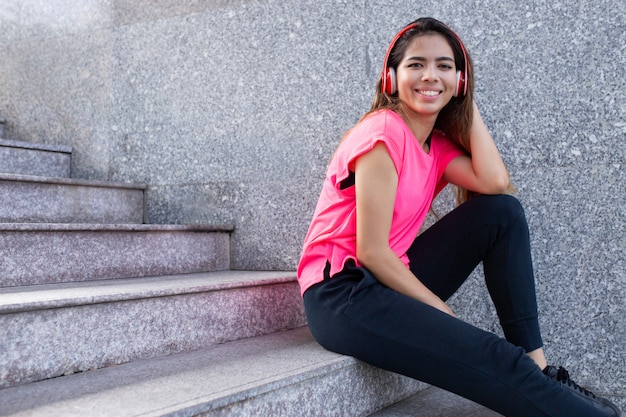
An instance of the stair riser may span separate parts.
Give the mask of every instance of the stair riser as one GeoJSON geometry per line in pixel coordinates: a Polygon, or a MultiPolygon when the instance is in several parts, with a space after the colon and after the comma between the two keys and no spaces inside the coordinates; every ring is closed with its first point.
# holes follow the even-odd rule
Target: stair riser
{"type": "Polygon", "coordinates": [[[134,277],[151,276],[225,270],[230,267],[230,237],[228,233],[219,232],[131,231],[60,231],[56,230],[44,231],[5,231],[0,231],[0,287],[134,277]]]}
{"type": "Polygon", "coordinates": [[[5,173],[41,176],[47,177],[70,178],[71,153],[51,152],[43,150],[12,147],[0,146],[0,172],[5,173]]]}
{"type": "MultiPolygon", "coordinates": [[[[366,416],[420,391],[428,387],[424,383],[396,374],[384,371],[365,364],[357,362],[349,366],[342,367],[303,381],[275,389],[234,403],[232,398],[225,398],[231,404],[219,407],[220,401],[197,405],[184,410],[179,410],[169,413],[159,413],[160,416],[236,417],[265,416],[339,417],[352,416],[366,416]]],[[[156,417],[157,413],[147,414],[156,417]]]]}
{"type": "Polygon", "coordinates": [[[94,187],[64,184],[41,183],[26,181],[0,181],[0,199],[3,203],[0,207],[0,223],[100,223],[123,224],[141,224],[143,220],[144,193],[142,189],[137,189],[94,187]]]}
{"type": "Polygon", "coordinates": [[[70,373],[105,367],[140,359],[193,350],[219,343],[262,335],[305,325],[305,318],[297,282],[164,297],[0,315],[0,388],[36,381],[70,373]]]}

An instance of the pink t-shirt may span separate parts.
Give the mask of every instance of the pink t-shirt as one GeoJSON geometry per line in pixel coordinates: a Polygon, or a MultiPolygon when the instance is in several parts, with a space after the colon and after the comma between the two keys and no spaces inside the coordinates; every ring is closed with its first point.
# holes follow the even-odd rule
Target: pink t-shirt
{"type": "Polygon", "coordinates": [[[311,286],[323,280],[323,270],[329,261],[331,276],[342,270],[345,262],[351,258],[359,265],[356,255],[356,210],[355,187],[340,183],[349,178],[358,157],[370,151],[379,141],[385,144],[395,166],[398,176],[397,191],[389,239],[390,247],[407,266],[409,262],[406,252],[418,234],[434,198],[448,184],[442,179],[447,163],[463,153],[440,132],[433,132],[429,154],[425,153],[413,134],[400,115],[390,110],[380,110],[370,115],[354,127],[347,135],[339,146],[329,165],[321,193],[305,240],[297,272],[302,295],[311,286]]]}

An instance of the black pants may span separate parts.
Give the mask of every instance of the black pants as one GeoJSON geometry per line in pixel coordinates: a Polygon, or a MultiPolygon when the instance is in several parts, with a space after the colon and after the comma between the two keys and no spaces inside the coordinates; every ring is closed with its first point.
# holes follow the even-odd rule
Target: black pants
{"type": "Polygon", "coordinates": [[[521,206],[515,198],[503,195],[476,197],[455,209],[418,237],[408,252],[411,270],[423,283],[445,301],[452,295],[482,260],[486,282],[507,340],[475,327],[423,303],[398,293],[384,286],[367,270],[348,263],[342,271],[307,290],[304,295],[306,314],[312,334],[322,346],[332,351],[352,356],[375,366],[411,377],[445,389],[484,405],[506,416],[531,417],[535,416],[590,417],[602,414],[545,376],[526,353],[542,346],[539,328],[527,223],[521,206]]]}

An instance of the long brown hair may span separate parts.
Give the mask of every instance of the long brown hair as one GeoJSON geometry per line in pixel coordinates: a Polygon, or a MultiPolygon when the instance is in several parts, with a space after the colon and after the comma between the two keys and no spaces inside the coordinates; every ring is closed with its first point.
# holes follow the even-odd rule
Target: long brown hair
{"type": "MultiPolygon", "coordinates": [[[[473,116],[474,72],[471,58],[461,43],[460,39],[453,30],[443,23],[433,18],[421,18],[408,25],[413,27],[405,32],[397,41],[389,53],[386,67],[397,69],[411,41],[416,37],[434,33],[441,34],[452,48],[457,70],[466,72],[467,76],[465,81],[467,85],[466,94],[455,97],[440,111],[435,123],[435,128],[446,134],[449,139],[456,143],[469,155],[471,154],[470,147],[470,132],[472,124],[473,116]]],[[[369,112],[364,115],[361,120],[373,112],[382,109],[390,109],[402,113],[401,104],[397,93],[389,94],[382,91],[382,77],[378,81],[374,98],[369,112]]],[[[457,204],[460,204],[477,194],[468,190],[456,187],[457,204]]]]}

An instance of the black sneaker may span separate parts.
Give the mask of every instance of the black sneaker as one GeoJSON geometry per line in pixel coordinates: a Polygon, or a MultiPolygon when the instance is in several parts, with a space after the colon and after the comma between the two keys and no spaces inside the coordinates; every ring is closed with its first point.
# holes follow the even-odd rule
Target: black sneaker
{"type": "Polygon", "coordinates": [[[547,366],[543,371],[543,373],[552,379],[561,384],[561,386],[567,389],[590,402],[595,407],[610,416],[619,417],[621,416],[621,411],[613,403],[606,399],[597,396],[592,392],[580,386],[570,379],[569,373],[562,367],[557,368],[553,366],[547,366]]]}

